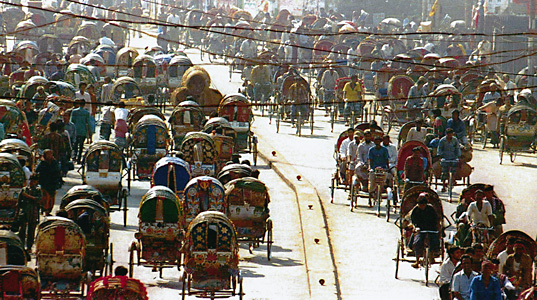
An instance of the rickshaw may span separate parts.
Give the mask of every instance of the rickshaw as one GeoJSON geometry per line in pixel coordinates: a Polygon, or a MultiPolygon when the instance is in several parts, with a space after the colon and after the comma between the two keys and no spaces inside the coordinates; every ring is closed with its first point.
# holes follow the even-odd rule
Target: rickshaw
{"type": "Polygon", "coordinates": [[[32,20],[25,20],[18,22],[13,32],[12,33],[15,37],[15,42],[18,42],[26,40],[36,40],[40,34],[40,30],[32,20]]]}
{"type": "Polygon", "coordinates": [[[74,13],[67,9],[64,9],[55,14],[55,25],[54,23],[55,35],[64,41],[70,41],[75,35],[78,21],[74,13]]]}
{"type": "Polygon", "coordinates": [[[441,237],[441,232],[451,225],[448,219],[444,216],[443,211],[442,203],[437,193],[429,188],[424,186],[415,186],[406,191],[401,202],[400,215],[395,222],[400,231],[400,238],[397,243],[396,256],[395,261],[396,265],[395,272],[395,278],[398,280],[399,262],[407,262],[416,263],[415,254],[411,247],[412,236],[414,232],[414,228],[411,222],[410,218],[412,211],[416,206],[418,197],[422,192],[427,194],[428,204],[432,205],[435,210],[439,220],[439,232],[437,232],[440,240],[440,255],[441,259],[439,262],[435,261],[436,256],[429,248],[429,234],[426,235],[424,249],[425,253],[424,257],[425,281],[426,286],[428,286],[429,280],[429,270],[432,265],[441,263],[444,259],[444,241],[441,237]],[[448,222],[448,226],[444,226],[444,219],[448,222]]]}
{"type": "Polygon", "coordinates": [[[146,288],[142,282],[136,279],[125,276],[107,276],[98,278],[92,282],[89,287],[88,294],[86,298],[88,300],[121,300],[125,299],[134,300],[148,300],[146,288]]]}
{"type": "Polygon", "coordinates": [[[100,33],[99,31],[96,23],[88,21],[82,21],[82,22],[78,28],[76,34],[76,36],[82,36],[94,43],[95,42],[100,38],[100,33]]]}
{"type": "Polygon", "coordinates": [[[214,142],[216,148],[217,154],[216,165],[217,172],[224,166],[226,162],[230,161],[235,153],[237,148],[237,133],[232,127],[230,123],[224,118],[220,117],[216,117],[208,120],[202,131],[210,135],[214,142]]]}
{"type": "Polygon", "coordinates": [[[140,202],[138,220],[139,218],[139,226],[138,231],[134,235],[136,239],[129,248],[129,276],[133,277],[134,265],[152,267],[155,272],[158,268],[160,279],[162,275],[163,268],[171,268],[176,267],[179,269],[181,265],[181,254],[180,250],[183,239],[183,231],[185,226],[185,222],[183,212],[183,206],[178,196],[171,190],[164,186],[155,186],[145,193],[140,202]],[[136,253],[136,263],[135,260],[135,251],[136,253]]]}
{"type": "Polygon", "coordinates": [[[232,180],[241,178],[246,177],[251,177],[253,169],[250,165],[244,164],[233,163],[224,166],[218,174],[217,179],[224,185],[232,180]]]}
{"type": "Polygon", "coordinates": [[[79,85],[82,81],[88,84],[96,84],[97,80],[94,75],[86,65],[80,64],[70,64],[67,69],[65,73],[65,81],[73,86],[77,90],[79,90],[79,85]]]}
{"type": "Polygon", "coordinates": [[[208,176],[198,176],[190,180],[186,186],[184,192],[184,198],[185,219],[187,224],[191,222],[199,213],[209,210],[214,210],[225,213],[226,212],[225,191],[224,186],[215,178],[208,176]]]}
{"type": "MultiPolygon", "coordinates": [[[[330,193],[331,195],[331,203],[333,203],[334,197],[334,193],[336,189],[350,190],[351,180],[354,170],[348,169],[348,162],[344,160],[340,157],[340,149],[341,145],[344,140],[349,138],[347,130],[344,130],[339,136],[334,146],[334,150],[333,157],[336,162],[336,169],[333,173],[331,179],[330,193]],[[342,173],[341,175],[340,170],[342,173]]],[[[357,134],[354,138],[360,138],[357,134]]]]}
{"type": "Polygon", "coordinates": [[[104,76],[106,73],[106,63],[103,57],[93,52],[87,54],[79,60],[80,64],[88,66],[89,69],[92,70],[92,67],[97,69],[98,75],[99,76],[104,76]]]}
{"type": "MultiPolygon", "coordinates": [[[[333,128],[336,120],[338,119],[338,115],[343,113],[345,101],[344,100],[344,95],[343,91],[344,87],[347,83],[351,81],[349,77],[344,77],[342,76],[336,80],[336,85],[334,88],[334,101],[331,105],[329,109],[330,118],[331,126],[331,130],[333,133],[333,128]]],[[[359,78],[358,82],[362,87],[362,93],[361,97],[364,99],[362,109],[362,120],[367,120],[367,113],[365,109],[365,88],[363,83],[359,78]]],[[[354,116],[355,112],[354,109],[351,113],[350,122],[351,127],[354,127],[356,116],[354,116]]]]}
{"type": "Polygon", "coordinates": [[[109,244],[110,226],[110,221],[107,209],[95,201],[87,199],[80,199],[72,201],[68,204],[64,208],[68,215],[68,218],[72,220],[80,226],[86,238],[86,244],[84,262],[84,270],[101,276],[105,276],[113,273],[113,243],[109,244]]]}
{"type": "Polygon", "coordinates": [[[62,54],[63,52],[63,46],[61,41],[57,36],[49,34],[46,34],[40,38],[37,42],[38,48],[39,48],[39,52],[44,53],[58,54],[62,54]]]}
{"type": "Polygon", "coordinates": [[[304,78],[297,74],[295,75],[290,75],[284,78],[279,93],[279,97],[277,97],[277,107],[275,111],[276,115],[276,131],[279,132],[280,123],[286,118],[295,119],[292,121],[296,122],[297,134],[301,137],[301,131],[302,123],[310,118],[311,118],[310,122],[311,134],[313,134],[313,101],[311,101],[311,93],[309,83],[304,78]],[[290,99],[290,93],[291,87],[296,85],[297,93],[300,93],[306,97],[300,99],[290,99]]]}
{"type": "MultiPolygon", "coordinates": [[[[396,177],[397,188],[401,195],[404,195],[407,190],[412,187],[417,185],[421,185],[428,186],[429,183],[428,180],[431,175],[432,162],[432,158],[431,153],[429,149],[426,145],[421,142],[417,141],[409,141],[400,146],[398,151],[397,164],[396,166],[397,178],[396,177]],[[425,166],[424,175],[425,181],[420,183],[421,182],[413,182],[407,181],[404,175],[404,170],[406,159],[411,156],[415,147],[419,147],[421,150],[421,155],[424,162],[424,168],[425,166]]],[[[398,194],[394,193],[396,195],[398,194]]]]}
{"type": "Polygon", "coordinates": [[[314,44],[313,49],[313,61],[319,63],[323,62],[328,55],[330,55],[332,47],[334,46],[334,42],[330,40],[325,39],[321,39],[314,44]]]}
{"type": "Polygon", "coordinates": [[[463,99],[462,95],[457,88],[450,84],[442,84],[437,87],[433,92],[429,94],[428,101],[426,101],[423,107],[430,110],[436,108],[441,110],[443,116],[448,119],[451,118],[451,115],[454,110],[459,110],[461,113],[461,119],[463,118],[462,113],[463,104],[463,99]]]}
{"type": "Polygon", "coordinates": [[[125,100],[129,102],[136,102],[138,97],[142,97],[142,92],[140,88],[134,79],[130,77],[124,76],[116,79],[113,85],[111,92],[111,100],[114,102],[118,102],[122,100],[125,100]]]}
{"type": "Polygon", "coordinates": [[[0,24],[0,25],[5,26],[5,31],[8,33],[13,33],[19,21],[24,19],[25,17],[25,13],[22,9],[22,5],[21,7],[15,6],[9,6],[8,4],[8,6],[4,8],[2,13],[3,15],[3,24],[0,24]]]}
{"type": "Polygon", "coordinates": [[[126,45],[128,41],[130,36],[125,28],[122,27],[118,22],[114,21],[110,22],[108,22],[104,25],[102,29],[105,33],[106,34],[105,36],[110,38],[115,44],[117,48],[118,49],[122,48],[126,45]]]}
{"type": "Polygon", "coordinates": [[[81,56],[83,56],[91,52],[91,43],[86,37],[82,36],[74,36],[70,42],[69,43],[67,49],[67,54],[69,55],[73,55],[77,54],[81,56]]]}
{"type": "Polygon", "coordinates": [[[19,198],[23,187],[26,181],[26,176],[16,156],[8,153],[0,153],[0,184],[1,188],[0,193],[0,225],[9,229],[15,221],[17,216],[19,198]]]}
{"type": "Polygon", "coordinates": [[[18,42],[12,51],[20,55],[24,58],[24,60],[30,63],[34,63],[34,58],[40,51],[38,46],[36,42],[32,41],[37,39],[35,37],[31,40],[25,40],[18,42]]]}
{"type": "Polygon", "coordinates": [[[133,76],[132,68],[134,61],[139,54],[137,50],[129,47],[124,47],[126,48],[122,48],[117,52],[116,56],[115,77],[129,76],[133,76]]]}
{"type": "Polygon", "coordinates": [[[385,132],[389,132],[394,125],[402,125],[408,121],[416,119],[416,117],[421,115],[421,108],[405,108],[404,106],[407,100],[409,90],[415,84],[412,78],[406,75],[396,75],[391,78],[388,83],[388,99],[387,104],[382,104],[381,125],[385,132]]]}
{"type": "MultiPolygon", "coordinates": [[[[12,134],[22,138],[23,135],[26,135],[25,130],[29,130],[29,126],[26,119],[24,115],[19,108],[13,101],[0,99],[0,121],[4,126],[5,134],[12,134]]],[[[27,144],[31,144],[31,140],[25,137],[25,141],[27,144]]]]}
{"type": "Polygon", "coordinates": [[[36,91],[39,86],[44,87],[46,86],[49,81],[45,77],[39,76],[34,76],[30,78],[29,78],[27,82],[23,85],[18,95],[18,97],[22,98],[26,100],[31,100],[34,95],[35,95],[36,91]]]}
{"type": "Polygon", "coordinates": [[[166,156],[157,161],[154,166],[151,181],[151,187],[158,186],[165,186],[174,191],[176,195],[182,198],[185,187],[191,178],[188,163],[177,157],[166,156]]]}
{"type": "Polygon", "coordinates": [[[152,167],[159,159],[167,155],[170,142],[167,125],[162,119],[154,115],[145,115],[135,125],[130,143],[130,151],[134,166],[133,171],[140,179],[149,178],[151,177],[152,167]]]}
{"type": "Polygon", "coordinates": [[[170,124],[174,142],[174,149],[178,150],[184,138],[187,133],[197,131],[201,131],[203,127],[205,121],[205,117],[202,110],[196,102],[192,101],[183,101],[175,108],[168,119],[168,123],[170,124]]]}
{"type": "Polygon", "coordinates": [[[81,228],[73,221],[69,219],[61,217],[46,217],[39,225],[35,244],[36,250],[36,266],[37,272],[41,281],[41,295],[44,297],[62,298],[83,297],[85,292],[86,275],[84,271],[84,266],[86,242],[85,236],[81,228]]]}
{"type": "MultiPolygon", "coordinates": [[[[413,128],[416,127],[416,121],[410,121],[408,122],[403,124],[400,129],[398,135],[398,147],[405,143],[408,136],[409,131],[413,128]]],[[[428,135],[429,134],[434,134],[434,129],[427,123],[423,124],[422,125],[422,130],[426,131],[428,135]]]]}
{"type": "Polygon", "coordinates": [[[113,73],[114,74],[117,56],[116,55],[116,51],[112,46],[106,45],[100,45],[92,52],[103,58],[104,62],[104,66],[106,69],[106,74],[109,74],[111,77],[113,73]]]}
{"type": "Polygon", "coordinates": [[[239,242],[245,242],[249,244],[249,250],[251,254],[253,249],[259,246],[259,243],[267,243],[267,259],[270,260],[272,243],[273,243],[272,230],[273,224],[270,218],[268,205],[270,201],[270,197],[267,188],[263,182],[257,179],[250,177],[243,178],[235,179],[225,184],[225,191],[227,206],[227,212],[226,214],[235,226],[239,242]]]}
{"type": "Polygon", "coordinates": [[[257,138],[252,131],[251,127],[253,120],[253,114],[251,108],[251,104],[245,96],[241,94],[229,94],[222,99],[218,108],[218,115],[227,119],[237,134],[235,143],[237,151],[242,152],[252,153],[255,166],[257,160],[257,138]]]}
{"type": "Polygon", "coordinates": [[[535,140],[537,132],[537,114],[536,110],[528,106],[522,105],[516,105],[509,110],[504,121],[502,119],[499,152],[500,165],[503,161],[503,154],[508,152],[511,162],[515,161],[517,152],[535,152],[535,140]]]}
{"type": "Polygon", "coordinates": [[[3,299],[18,299],[37,300],[41,299],[41,290],[39,277],[34,269],[26,266],[10,265],[2,265],[0,268],[0,276],[2,284],[0,286],[0,294],[5,295],[3,299]]]}
{"type": "Polygon", "coordinates": [[[54,85],[58,87],[58,95],[64,97],[68,99],[76,99],[76,92],[75,87],[71,84],[66,82],[60,81],[49,81],[47,85],[46,86],[46,90],[50,90],[50,88],[54,85]]]}
{"type": "Polygon", "coordinates": [[[109,211],[109,204],[102,193],[94,187],[89,185],[75,185],[68,190],[61,199],[60,206],[60,210],[63,210],[70,203],[76,200],[85,199],[93,200],[98,203],[102,206],[109,211]]]}
{"type": "Polygon", "coordinates": [[[193,177],[206,175],[211,176],[216,173],[216,164],[217,152],[215,144],[210,135],[202,132],[188,132],[186,135],[181,145],[180,150],[183,154],[185,161],[189,163],[191,176],[193,177]]]}
{"type": "Polygon", "coordinates": [[[30,259],[29,255],[26,251],[23,243],[20,239],[18,235],[11,231],[2,229],[0,232],[0,244],[4,250],[4,254],[0,258],[0,266],[8,265],[25,266],[30,259]]]}
{"type": "Polygon", "coordinates": [[[182,86],[182,77],[186,70],[193,66],[192,62],[187,56],[179,55],[173,57],[170,62],[167,69],[166,74],[166,80],[170,89],[174,89],[182,86]]]}
{"type": "Polygon", "coordinates": [[[129,114],[126,121],[130,132],[133,132],[135,127],[141,119],[145,116],[150,115],[155,116],[159,118],[164,122],[165,122],[165,116],[158,108],[154,107],[135,107],[129,111],[129,114]]]}
{"type": "MultiPolygon", "coordinates": [[[[81,167],[81,173],[83,184],[91,186],[99,191],[107,203],[102,205],[108,210],[113,211],[123,211],[124,227],[127,223],[127,213],[128,209],[127,205],[128,193],[128,189],[123,186],[123,177],[129,174],[129,170],[126,163],[125,157],[121,149],[115,143],[103,140],[101,140],[91,144],[85,154],[81,167]]],[[[83,192],[89,192],[86,188],[83,192]]]]}
{"type": "Polygon", "coordinates": [[[26,161],[26,166],[32,171],[34,167],[34,155],[31,148],[22,140],[13,138],[8,138],[10,139],[5,139],[0,142],[0,153],[8,153],[14,155],[18,160],[23,159],[26,161]]]}
{"type": "Polygon", "coordinates": [[[156,94],[157,89],[163,82],[163,74],[160,65],[158,65],[153,57],[148,55],[143,54],[136,57],[133,63],[132,68],[133,74],[133,78],[136,82],[142,91],[143,95],[152,94],[156,94]]]}
{"type": "Polygon", "coordinates": [[[239,248],[235,229],[233,224],[222,212],[208,211],[199,214],[190,224],[188,228],[184,246],[182,250],[185,256],[185,272],[182,277],[182,299],[184,300],[187,295],[194,295],[200,297],[213,299],[238,295],[241,300],[244,295],[242,284],[242,278],[238,266],[239,259],[238,252],[239,248]],[[236,292],[237,284],[239,285],[238,293],[236,292]]]}

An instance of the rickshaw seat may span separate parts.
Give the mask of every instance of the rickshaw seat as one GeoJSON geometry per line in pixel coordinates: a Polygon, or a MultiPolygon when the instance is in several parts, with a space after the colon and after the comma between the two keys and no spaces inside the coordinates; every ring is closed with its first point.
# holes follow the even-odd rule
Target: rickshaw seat
{"type": "Polygon", "coordinates": [[[21,281],[21,276],[20,272],[14,271],[9,271],[3,274],[1,278],[3,295],[3,299],[9,300],[10,299],[19,299],[23,296],[21,281]]]}

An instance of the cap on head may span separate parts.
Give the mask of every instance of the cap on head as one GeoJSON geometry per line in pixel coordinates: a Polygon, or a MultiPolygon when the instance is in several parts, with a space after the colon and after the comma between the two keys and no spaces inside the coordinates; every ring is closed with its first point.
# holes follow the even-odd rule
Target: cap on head
{"type": "Polygon", "coordinates": [[[445,132],[447,133],[445,134],[454,133],[454,130],[451,128],[447,128],[445,132]]]}
{"type": "Polygon", "coordinates": [[[414,152],[420,152],[421,151],[421,147],[417,146],[418,147],[415,147],[411,150],[414,152]]]}

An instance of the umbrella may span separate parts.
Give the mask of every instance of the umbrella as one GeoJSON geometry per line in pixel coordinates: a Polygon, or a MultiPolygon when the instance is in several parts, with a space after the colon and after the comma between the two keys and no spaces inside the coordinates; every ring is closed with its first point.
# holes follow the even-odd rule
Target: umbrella
{"type": "Polygon", "coordinates": [[[382,19],[381,23],[387,25],[395,26],[397,27],[401,26],[401,21],[399,19],[395,18],[387,18],[383,20],[382,19]]]}

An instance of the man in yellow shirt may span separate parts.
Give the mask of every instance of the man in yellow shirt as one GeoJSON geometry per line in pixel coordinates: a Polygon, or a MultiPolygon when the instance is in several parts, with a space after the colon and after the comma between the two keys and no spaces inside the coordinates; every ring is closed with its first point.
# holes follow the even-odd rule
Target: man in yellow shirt
{"type": "Polygon", "coordinates": [[[345,107],[344,112],[346,125],[348,126],[350,114],[355,111],[355,117],[361,117],[362,113],[363,103],[362,92],[363,92],[361,84],[358,80],[357,75],[352,75],[350,82],[346,83],[343,89],[343,96],[345,103],[345,107]]]}

